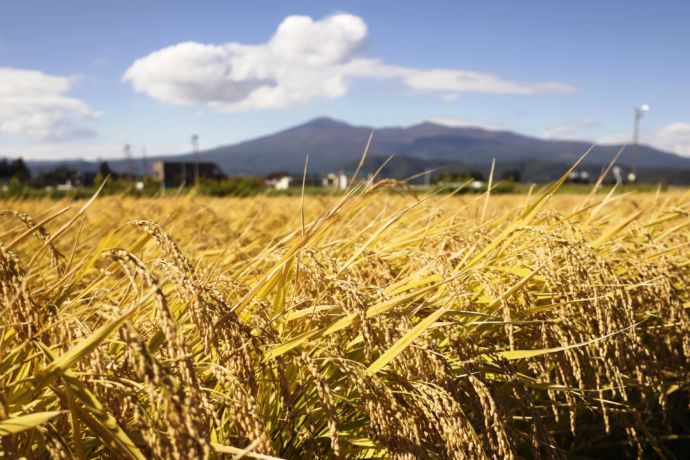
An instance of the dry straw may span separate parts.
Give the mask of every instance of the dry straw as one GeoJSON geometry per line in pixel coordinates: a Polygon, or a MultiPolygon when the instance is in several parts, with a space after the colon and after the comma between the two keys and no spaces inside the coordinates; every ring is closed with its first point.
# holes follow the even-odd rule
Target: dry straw
{"type": "Polygon", "coordinates": [[[561,182],[529,196],[416,195],[393,181],[361,181],[340,197],[215,199],[192,196],[174,199],[97,198],[74,212],[67,209],[44,215],[44,202],[12,202],[13,209],[1,212],[0,276],[0,449],[6,458],[207,458],[224,455],[254,458],[540,458],[626,456],[680,458],[689,435],[687,424],[690,371],[690,194],[680,191],[651,194],[554,195],[561,182]]]}

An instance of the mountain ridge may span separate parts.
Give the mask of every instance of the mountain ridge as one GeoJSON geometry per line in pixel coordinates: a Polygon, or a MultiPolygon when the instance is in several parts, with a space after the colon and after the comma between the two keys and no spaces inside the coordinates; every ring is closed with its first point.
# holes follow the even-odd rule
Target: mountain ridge
{"type": "MultiPolygon", "coordinates": [[[[461,164],[471,168],[486,167],[495,157],[497,165],[510,164],[513,168],[521,163],[534,162],[570,166],[593,144],[581,141],[541,139],[505,130],[490,130],[479,127],[455,127],[429,121],[424,121],[407,127],[386,127],[375,129],[369,152],[369,157],[386,157],[392,154],[407,157],[434,165],[461,164]]],[[[302,172],[305,158],[309,154],[309,172],[322,174],[342,168],[359,159],[372,131],[371,127],[353,125],[343,121],[327,117],[319,117],[301,124],[270,134],[234,144],[221,146],[199,152],[201,160],[217,163],[228,175],[264,175],[272,171],[302,172]]],[[[688,170],[690,175],[690,159],[644,145],[639,145],[639,170],[688,170]]],[[[611,160],[622,145],[597,145],[581,165],[593,169],[600,168],[611,160]]],[[[196,161],[192,154],[150,156],[149,162],[160,160],[196,161]]],[[[633,161],[633,147],[628,147],[618,162],[625,170],[631,168],[633,161]]],[[[111,167],[116,171],[125,171],[127,167],[125,160],[110,160],[111,167]]]]}

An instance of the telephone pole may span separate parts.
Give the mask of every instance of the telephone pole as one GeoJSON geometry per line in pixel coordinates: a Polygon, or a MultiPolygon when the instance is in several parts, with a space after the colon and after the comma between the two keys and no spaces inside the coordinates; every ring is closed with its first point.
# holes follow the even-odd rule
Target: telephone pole
{"type": "Polygon", "coordinates": [[[125,144],[124,147],[124,152],[127,164],[127,178],[130,182],[131,181],[133,176],[133,169],[132,160],[131,145],[129,144],[125,144]]]}
{"type": "Polygon", "coordinates": [[[195,168],[194,173],[195,181],[195,185],[199,186],[200,179],[199,170],[200,164],[198,144],[199,137],[196,133],[191,136],[192,148],[193,152],[195,156],[195,168]]]}
{"type": "Polygon", "coordinates": [[[629,182],[634,183],[637,181],[637,170],[639,158],[639,124],[641,119],[644,115],[650,108],[648,104],[643,104],[635,108],[634,124],[633,131],[633,163],[632,172],[628,174],[628,178],[629,182]]]}
{"type": "Polygon", "coordinates": [[[142,150],[142,159],[143,169],[143,173],[144,177],[149,175],[147,157],[147,151],[145,145],[142,150]]]}

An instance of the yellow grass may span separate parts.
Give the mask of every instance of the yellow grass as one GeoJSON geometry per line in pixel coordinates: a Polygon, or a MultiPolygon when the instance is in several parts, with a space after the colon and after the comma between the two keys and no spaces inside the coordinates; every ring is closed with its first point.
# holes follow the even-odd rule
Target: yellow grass
{"type": "Polygon", "coordinates": [[[0,220],[0,448],[5,457],[124,458],[205,458],[226,455],[253,458],[496,458],[625,455],[676,457],[689,436],[687,422],[690,369],[690,194],[682,191],[647,194],[552,195],[552,190],[512,196],[421,196],[388,190],[395,185],[383,183],[339,197],[216,199],[190,195],[175,199],[97,198],[92,204],[43,200],[2,202],[0,220]]]}

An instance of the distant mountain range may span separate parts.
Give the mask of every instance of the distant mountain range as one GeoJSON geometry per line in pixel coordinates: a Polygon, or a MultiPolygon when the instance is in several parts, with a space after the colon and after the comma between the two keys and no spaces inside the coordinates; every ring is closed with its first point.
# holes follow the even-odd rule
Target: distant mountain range
{"type": "MultiPolygon", "coordinates": [[[[456,171],[473,170],[487,173],[492,157],[496,159],[497,173],[507,170],[519,171],[523,180],[536,181],[552,180],[579,158],[591,145],[586,142],[539,139],[506,131],[499,131],[470,127],[454,127],[427,122],[407,127],[376,128],[369,152],[370,161],[365,171],[375,170],[391,154],[397,155],[384,171],[385,175],[401,178],[432,168],[451,169],[456,171]]],[[[304,124],[269,135],[236,144],[214,148],[200,153],[201,160],[215,162],[229,175],[264,175],[272,171],[285,171],[302,174],[306,155],[309,155],[309,172],[322,174],[344,168],[353,169],[362,154],[371,131],[370,127],[353,125],[328,118],[318,118],[304,124]]],[[[641,144],[639,151],[638,170],[641,179],[674,183],[690,183],[690,159],[641,144]]],[[[597,145],[581,166],[596,173],[613,158],[620,145],[597,145]]],[[[633,160],[633,147],[628,147],[617,163],[626,170],[631,167],[633,160]]],[[[195,161],[193,154],[150,157],[149,162],[159,160],[195,161]]],[[[94,162],[64,162],[68,166],[86,170],[97,167],[94,162]]],[[[56,162],[32,162],[28,165],[34,170],[55,166],[56,162]]],[[[114,170],[122,172],[126,170],[126,162],[122,160],[108,161],[114,170]]]]}

